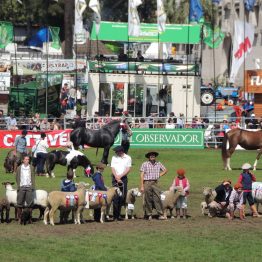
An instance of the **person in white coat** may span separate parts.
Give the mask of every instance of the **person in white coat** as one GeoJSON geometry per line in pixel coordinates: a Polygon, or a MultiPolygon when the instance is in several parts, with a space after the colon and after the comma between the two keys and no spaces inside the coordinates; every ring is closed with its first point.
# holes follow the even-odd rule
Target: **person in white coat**
{"type": "Polygon", "coordinates": [[[46,150],[50,147],[49,146],[46,139],[46,135],[45,133],[41,133],[41,137],[39,141],[36,144],[35,153],[34,151],[34,156],[36,156],[36,172],[38,176],[40,176],[44,175],[45,171],[44,172],[44,167],[48,151],[46,150]]]}

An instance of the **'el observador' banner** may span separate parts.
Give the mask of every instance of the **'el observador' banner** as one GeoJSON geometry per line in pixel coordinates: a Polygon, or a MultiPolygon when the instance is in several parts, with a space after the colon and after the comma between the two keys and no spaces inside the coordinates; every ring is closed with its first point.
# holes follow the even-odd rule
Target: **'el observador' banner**
{"type": "MultiPolygon", "coordinates": [[[[132,129],[133,134],[131,138],[131,147],[134,148],[204,148],[204,131],[199,129],[200,130],[188,129],[149,129],[132,129]]],[[[58,147],[65,146],[69,140],[71,129],[63,130],[47,131],[47,141],[50,147],[58,147]]],[[[15,138],[21,134],[21,130],[14,131],[2,130],[0,132],[0,148],[14,148],[14,144],[15,138]]],[[[26,137],[27,141],[27,147],[32,147],[40,137],[40,132],[35,132],[29,131],[26,137]]],[[[120,135],[118,135],[115,141],[115,145],[120,144],[120,135]]]]}
{"type": "MultiPolygon", "coordinates": [[[[149,129],[132,129],[133,134],[130,140],[131,148],[200,148],[204,148],[204,131],[200,129],[196,130],[196,129],[153,129],[147,128],[149,129]]],[[[120,144],[120,136],[118,136],[115,141],[115,145],[120,144]]]]}

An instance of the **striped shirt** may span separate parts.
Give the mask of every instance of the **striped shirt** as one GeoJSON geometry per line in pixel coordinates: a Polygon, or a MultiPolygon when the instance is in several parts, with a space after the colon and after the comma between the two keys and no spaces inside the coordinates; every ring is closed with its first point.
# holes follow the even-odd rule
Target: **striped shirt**
{"type": "Polygon", "coordinates": [[[143,163],[140,169],[140,171],[144,173],[144,180],[147,181],[152,180],[156,180],[158,179],[161,172],[166,170],[166,168],[160,162],[156,162],[153,164],[149,161],[147,161],[143,163]]]}

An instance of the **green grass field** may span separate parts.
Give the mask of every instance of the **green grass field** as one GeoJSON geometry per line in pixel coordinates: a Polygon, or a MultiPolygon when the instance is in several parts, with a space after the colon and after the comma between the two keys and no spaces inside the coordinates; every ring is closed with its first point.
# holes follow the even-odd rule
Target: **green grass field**
{"type": "MultiPolygon", "coordinates": [[[[138,219],[120,222],[109,222],[102,224],[92,222],[89,217],[89,212],[85,210],[84,215],[88,222],[81,225],[66,224],[68,225],[45,226],[42,221],[38,221],[31,225],[21,226],[14,220],[9,224],[0,224],[0,257],[1,261],[105,261],[250,261],[259,261],[262,253],[260,244],[262,229],[262,219],[249,217],[243,222],[238,219],[229,222],[226,218],[210,218],[201,215],[200,206],[202,199],[202,186],[209,186],[215,187],[225,178],[231,178],[234,184],[237,180],[241,165],[245,162],[253,163],[255,156],[255,152],[242,151],[234,153],[231,165],[234,170],[230,172],[222,170],[221,150],[182,150],[162,149],[158,158],[169,170],[168,174],[159,181],[163,190],[167,190],[176,174],[176,169],[181,168],[186,169],[186,174],[190,181],[191,187],[188,213],[190,217],[186,220],[148,221],[141,219],[143,212],[141,206],[141,199],[137,200],[136,211],[138,219]]],[[[132,171],[129,175],[129,188],[139,186],[139,169],[145,158],[146,149],[131,149],[130,154],[133,160],[133,166],[132,171]]],[[[56,178],[36,177],[37,189],[59,190],[61,180],[65,177],[66,171],[65,167],[55,166],[56,178]]],[[[8,150],[1,150],[0,163],[1,176],[0,181],[15,181],[14,175],[5,173],[2,164],[8,150]]],[[[87,149],[86,153],[93,163],[99,162],[103,150],[99,150],[99,155],[95,156],[95,149],[87,149]]],[[[90,179],[83,176],[83,169],[79,168],[77,172],[78,176],[75,181],[85,181],[91,183],[90,179]]],[[[258,169],[255,173],[258,181],[262,181],[262,163],[258,163],[258,169]]],[[[104,175],[106,185],[110,185],[110,168],[106,167],[104,175]]],[[[4,187],[0,186],[0,195],[4,195],[4,187]]],[[[34,211],[34,217],[38,217],[38,211],[34,211]]],[[[110,160],[113,153],[111,149],[110,160]]]]}

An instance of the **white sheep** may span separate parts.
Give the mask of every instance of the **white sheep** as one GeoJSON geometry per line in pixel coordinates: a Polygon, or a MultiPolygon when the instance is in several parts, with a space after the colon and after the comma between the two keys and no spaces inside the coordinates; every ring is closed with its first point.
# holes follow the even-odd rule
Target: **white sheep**
{"type": "MultiPolygon", "coordinates": [[[[44,211],[47,206],[47,199],[48,195],[47,191],[43,190],[34,190],[33,193],[33,204],[34,202],[33,209],[34,209],[38,208],[40,212],[39,219],[41,219],[44,213],[44,211]]],[[[4,185],[6,190],[6,197],[11,206],[14,206],[16,209],[17,203],[17,190],[11,186],[15,184],[12,182],[3,182],[2,185],[4,185]]],[[[25,203],[25,208],[27,205],[25,201],[25,203]]]]}
{"type": "Polygon", "coordinates": [[[97,190],[87,191],[86,194],[86,198],[87,204],[85,207],[85,208],[90,209],[94,209],[101,208],[101,212],[100,221],[102,223],[104,223],[106,214],[108,218],[108,216],[110,207],[113,199],[116,195],[121,196],[122,196],[122,193],[118,187],[114,187],[110,188],[106,191],[101,191],[97,190]]]}
{"type": "Polygon", "coordinates": [[[83,210],[86,203],[85,201],[86,187],[88,184],[82,182],[78,184],[77,185],[77,191],[73,192],[69,192],[53,191],[49,193],[48,198],[47,200],[48,204],[44,213],[44,224],[47,225],[48,223],[48,215],[50,220],[50,224],[54,226],[54,215],[57,209],[61,207],[61,208],[66,209],[71,208],[74,214],[75,225],[76,224],[81,224],[80,220],[80,216],[83,210]]]}
{"type": "Polygon", "coordinates": [[[128,212],[130,209],[131,217],[133,220],[134,218],[133,212],[134,210],[134,206],[136,199],[136,197],[140,197],[141,195],[141,193],[138,188],[131,188],[133,189],[129,189],[127,192],[125,207],[125,219],[128,219],[128,212]]]}
{"type": "MultiPolygon", "coordinates": [[[[204,216],[205,214],[205,210],[207,210],[209,205],[212,201],[214,201],[215,198],[217,194],[215,190],[209,187],[204,187],[203,190],[204,200],[205,201],[201,202],[201,211],[204,216]]],[[[210,216],[209,211],[208,212],[208,216],[210,216]]]]}
{"type": "Polygon", "coordinates": [[[252,194],[255,202],[257,206],[257,211],[258,209],[259,204],[262,204],[262,182],[253,182],[252,185],[252,194]]]}
{"type": "Polygon", "coordinates": [[[169,191],[165,191],[161,193],[161,199],[163,207],[164,215],[164,216],[167,220],[167,212],[168,208],[170,211],[170,215],[172,219],[173,217],[173,210],[176,206],[177,201],[179,197],[180,196],[185,194],[185,193],[182,187],[178,186],[173,189],[175,190],[169,191]]]}

